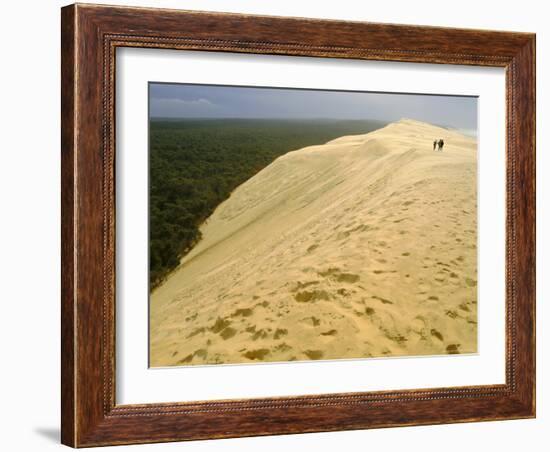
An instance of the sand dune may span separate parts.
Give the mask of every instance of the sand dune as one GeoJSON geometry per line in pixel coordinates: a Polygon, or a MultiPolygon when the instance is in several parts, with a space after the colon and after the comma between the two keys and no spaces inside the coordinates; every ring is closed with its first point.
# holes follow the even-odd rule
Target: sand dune
{"type": "Polygon", "coordinates": [[[369,134],[342,137],[325,144],[291,152],[279,158],[234,191],[230,198],[219,206],[201,229],[203,238],[165,282],[152,293],[150,307],[150,357],[152,366],[348,358],[477,352],[476,140],[459,133],[416,121],[404,119],[369,134]],[[443,152],[433,152],[432,141],[442,137],[446,142],[443,152]]]}

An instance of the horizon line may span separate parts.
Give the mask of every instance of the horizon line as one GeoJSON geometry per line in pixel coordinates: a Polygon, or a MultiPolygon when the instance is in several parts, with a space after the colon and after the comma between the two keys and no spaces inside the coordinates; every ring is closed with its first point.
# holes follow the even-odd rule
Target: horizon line
{"type": "Polygon", "coordinates": [[[403,120],[411,120],[420,122],[443,128],[450,128],[459,131],[466,131],[471,132],[477,135],[477,128],[468,128],[458,127],[447,124],[438,124],[412,118],[404,117],[394,120],[388,120],[369,118],[357,118],[305,117],[230,117],[226,116],[214,117],[187,117],[165,116],[149,116],[149,120],[222,120],[243,120],[256,121],[261,120],[294,121],[370,121],[388,124],[394,123],[403,120]]]}

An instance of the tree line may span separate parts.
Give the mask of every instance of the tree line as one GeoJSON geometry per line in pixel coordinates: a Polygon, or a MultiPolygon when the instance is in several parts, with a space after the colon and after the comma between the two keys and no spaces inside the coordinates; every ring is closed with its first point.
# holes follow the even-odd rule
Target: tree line
{"type": "Polygon", "coordinates": [[[386,125],[378,121],[300,120],[198,119],[172,120],[151,118],[149,128],[149,275],[151,288],[157,286],[169,272],[177,266],[180,260],[201,239],[200,226],[213,212],[218,205],[230,196],[231,192],[278,157],[290,151],[314,144],[321,144],[344,135],[366,133],[386,125]]]}

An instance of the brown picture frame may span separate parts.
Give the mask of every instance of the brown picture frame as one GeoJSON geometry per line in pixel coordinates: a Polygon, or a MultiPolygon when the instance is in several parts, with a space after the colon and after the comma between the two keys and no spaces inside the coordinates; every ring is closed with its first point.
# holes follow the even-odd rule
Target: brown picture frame
{"type": "Polygon", "coordinates": [[[535,416],[535,34],[273,17],[75,4],[62,8],[62,327],[61,364],[62,408],[61,437],[64,444],[75,447],[297,433],[460,422],[530,418],[535,416]],[[506,383],[500,385],[317,395],[311,396],[134,405],[115,404],[115,135],[115,51],[118,46],[358,59],[503,67],[506,71],[506,151],[506,215],[506,383]]]}

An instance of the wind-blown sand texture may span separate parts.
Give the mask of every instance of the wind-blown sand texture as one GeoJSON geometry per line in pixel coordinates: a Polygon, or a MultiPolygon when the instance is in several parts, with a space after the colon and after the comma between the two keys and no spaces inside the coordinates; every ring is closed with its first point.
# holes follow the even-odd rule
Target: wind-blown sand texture
{"type": "Polygon", "coordinates": [[[150,366],[305,360],[477,352],[477,275],[476,140],[451,130],[405,119],[365,135],[345,136],[322,145],[297,150],[280,157],[234,191],[229,199],[222,203],[201,228],[203,239],[182,260],[180,265],[150,296],[150,366]],[[445,139],[444,152],[433,151],[433,139],[445,139]]]}

